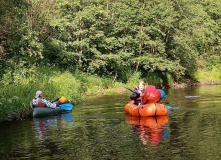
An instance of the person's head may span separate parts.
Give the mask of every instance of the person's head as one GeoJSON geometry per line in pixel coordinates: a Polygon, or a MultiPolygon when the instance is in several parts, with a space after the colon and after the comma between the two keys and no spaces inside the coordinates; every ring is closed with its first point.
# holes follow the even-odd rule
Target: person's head
{"type": "Polygon", "coordinates": [[[36,94],[35,98],[42,97],[43,97],[43,95],[42,91],[37,91],[36,94]]]}
{"type": "Polygon", "coordinates": [[[158,89],[161,93],[160,101],[161,100],[165,97],[165,92],[163,90],[159,89],[158,89]]]}
{"type": "Polygon", "coordinates": [[[145,82],[144,81],[140,81],[138,84],[139,90],[143,91],[145,88],[145,82]]]}

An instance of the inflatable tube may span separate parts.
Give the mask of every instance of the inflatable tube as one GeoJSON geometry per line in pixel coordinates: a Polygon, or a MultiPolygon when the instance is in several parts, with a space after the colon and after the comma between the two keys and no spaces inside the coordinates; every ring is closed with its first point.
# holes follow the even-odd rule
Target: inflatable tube
{"type": "Polygon", "coordinates": [[[141,117],[158,116],[164,116],[168,114],[168,109],[165,105],[157,103],[150,103],[140,106],[136,106],[138,105],[134,104],[134,101],[131,101],[131,102],[125,105],[124,109],[127,114],[131,116],[137,117],[141,117]]]}
{"type": "Polygon", "coordinates": [[[32,114],[33,118],[42,117],[50,116],[60,114],[62,113],[62,109],[60,107],[56,107],[55,109],[47,107],[36,107],[35,109],[34,107],[32,114]]]}

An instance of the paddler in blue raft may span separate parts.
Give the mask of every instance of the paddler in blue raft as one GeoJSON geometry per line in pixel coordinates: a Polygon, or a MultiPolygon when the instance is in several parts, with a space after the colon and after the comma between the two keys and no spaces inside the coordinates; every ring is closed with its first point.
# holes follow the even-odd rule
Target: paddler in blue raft
{"type": "Polygon", "coordinates": [[[63,96],[60,97],[53,101],[52,102],[43,97],[43,95],[42,91],[37,91],[35,97],[31,102],[31,104],[30,104],[32,108],[39,107],[45,107],[54,108],[58,107],[63,104],[66,103],[70,103],[70,102],[69,98],[68,100],[63,96]]]}

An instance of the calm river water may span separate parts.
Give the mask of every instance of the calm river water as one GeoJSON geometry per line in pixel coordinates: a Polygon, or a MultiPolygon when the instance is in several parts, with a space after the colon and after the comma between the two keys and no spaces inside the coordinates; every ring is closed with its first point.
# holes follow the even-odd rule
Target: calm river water
{"type": "Polygon", "coordinates": [[[26,159],[53,160],[57,159],[72,160],[117,159],[115,160],[146,159],[150,160],[155,159],[190,159],[209,160],[220,159],[221,155],[221,85],[215,85],[213,86],[200,86],[182,89],[172,89],[166,90],[166,96],[163,101],[164,104],[173,107],[169,112],[168,116],[159,117],[153,118],[154,117],[134,118],[125,116],[124,107],[130,100],[129,98],[130,92],[125,93],[113,96],[102,96],[88,99],[84,102],[74,107],[72,113],[69,113],[51,117],[35,119],[28,119],[20,121],[5,123],[0,126],[0,159],[11,159],[15,160],[26,159]]]}

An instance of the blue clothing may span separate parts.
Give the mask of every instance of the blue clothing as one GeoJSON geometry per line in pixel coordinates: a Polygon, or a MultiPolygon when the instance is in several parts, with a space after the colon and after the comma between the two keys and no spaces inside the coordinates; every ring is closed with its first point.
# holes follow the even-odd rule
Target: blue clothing
{"type": "Polygon", "coordinates": [[[165,96],[165,92],[163,90],[159,89],[158,89],[161,93],[161,98],[159,99],[163,99],[165,96]]]}

